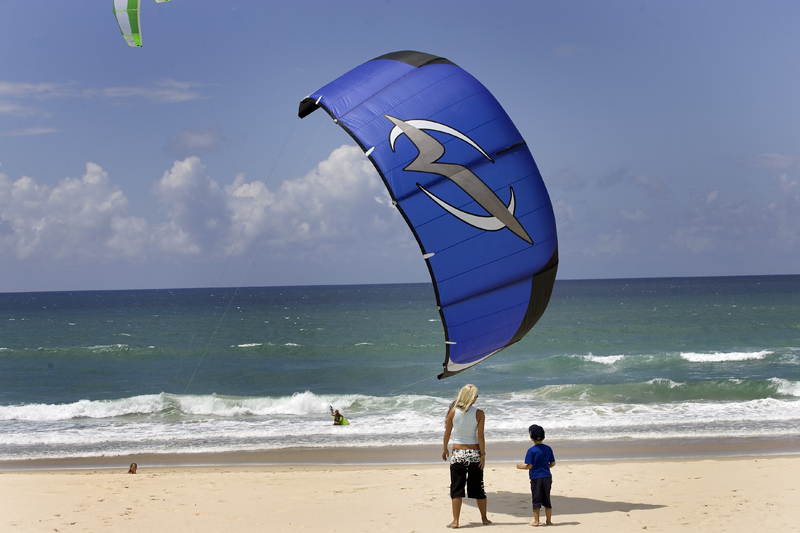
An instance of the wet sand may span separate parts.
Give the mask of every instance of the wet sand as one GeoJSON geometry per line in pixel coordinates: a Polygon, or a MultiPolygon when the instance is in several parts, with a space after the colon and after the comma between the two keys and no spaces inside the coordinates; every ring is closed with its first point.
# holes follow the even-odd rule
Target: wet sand
{"type": "MultiPolygon", "coordinates": [[[[6,461],[0,461],[0,471],[52,469],[119,468],[134,462],[152,467],[189,466],[274,465],[346,465],[423,464],[440,464],[441,447],[437,445],[397,446],[353,448],[292,448],[273,450],[185,454],[139,454],[135,455],[6,461]]],[[[796,439],[765,437],[744,438],[699,438],[676,441],[623,439],[612,441],[563,442],[548,439],[547,443],[553,447],[559,460],[581,461],[592,460],[655,459],[671,459],[800,454],[800,442],[796,439]]],[[[522,460],[531,441],[487,443],[489,461],[516,462],[522,460]]]]}

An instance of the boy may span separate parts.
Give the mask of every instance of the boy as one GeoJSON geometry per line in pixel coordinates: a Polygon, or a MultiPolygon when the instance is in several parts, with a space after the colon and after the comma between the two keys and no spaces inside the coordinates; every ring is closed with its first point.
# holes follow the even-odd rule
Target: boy
{"type": "Polygon", "coordinates": [[[552,478],[550,470],[556,464],[552,449],[548,446],[542,443],[545,437],[545,432],[542,427],[534,424],[529,427],[529,434],[535,445],[526,452],[525,463],[516,464],[517,469],[529,470],[534,518],[530,525],[539,526],[540,507],[544,506],[546,513],[546,525],[552,525],[552,507],[550,497],[552,478]]]}

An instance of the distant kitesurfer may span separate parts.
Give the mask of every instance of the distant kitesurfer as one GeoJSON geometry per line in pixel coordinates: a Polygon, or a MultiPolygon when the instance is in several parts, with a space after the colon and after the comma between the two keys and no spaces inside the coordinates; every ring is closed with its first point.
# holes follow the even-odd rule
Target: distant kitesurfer
{"type": "Polygon", "coordinates": [[[334,410],[332,406],[330,408],[331,412],[331,416],[333,416],[333,425],[349,425],[349,421],[342,415],[340,413],[338,409],[334,410]]]}

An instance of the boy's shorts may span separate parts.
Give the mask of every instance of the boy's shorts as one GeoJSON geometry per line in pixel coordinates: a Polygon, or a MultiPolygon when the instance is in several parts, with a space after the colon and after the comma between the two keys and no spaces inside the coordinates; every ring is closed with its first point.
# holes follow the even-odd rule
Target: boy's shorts
{"type": "Polygon", "coordinates": [[[541,507],[552,508],[550,496],[552,484],[552,477],[541,477],[543,478],[530,479],[532,499],[532,505],[533,509],[537,509],[541,507]]]}
{"type": "Polygon", "coordinates": [[[451,499],[458,498],[463,498],[465,495],[465,485],[468,497],[474,499],[486,499],[483,480],[483,471],[480,467],[480,463],[476,462],[457,463],[450,463],[450,470],[451,480],[450,493],[451,499]]]}

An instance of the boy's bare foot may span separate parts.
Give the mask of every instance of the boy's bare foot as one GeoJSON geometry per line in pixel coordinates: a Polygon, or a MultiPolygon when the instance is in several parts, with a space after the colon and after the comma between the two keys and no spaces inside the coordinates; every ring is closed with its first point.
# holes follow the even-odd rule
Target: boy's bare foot
{"type": "Polygon", "coordinates": [[[540,525],[539,522],[540,521],[533,521],[529,524],[534,527],[538,527],[540,525]]]}
{"type": "Polygon", "coordinates": [[[546,525],[553,525],[553,522],[552,521],[548,519],[546,522],[546,525]]]}
{"type": "Polygon", "coordinates": [[[459,526],[458,522],[454,521],[452,522],[445,527],[450,528],[454,529],[459,528],[459,526]]]}
{"type": "Polygon", "coordinates": [[[482,521],[484,525],[488,525],[492,523],[488,518],[482,518],[482,521]]]}

